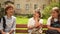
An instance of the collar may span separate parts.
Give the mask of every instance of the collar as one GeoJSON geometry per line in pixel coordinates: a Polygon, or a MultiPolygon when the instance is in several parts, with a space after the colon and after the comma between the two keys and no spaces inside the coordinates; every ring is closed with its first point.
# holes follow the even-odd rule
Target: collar
{"type": "Polygon", "coordinates": [[[10,18],[7,18],[7,14],[5,17],[7,19],[12,19],[12,15],[10,18]]]}

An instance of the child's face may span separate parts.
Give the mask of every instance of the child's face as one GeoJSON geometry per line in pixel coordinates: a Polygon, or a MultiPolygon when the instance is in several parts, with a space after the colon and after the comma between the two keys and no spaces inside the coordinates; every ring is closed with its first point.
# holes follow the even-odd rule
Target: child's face
{"type": "Polygon", "coordinates": [[[52,17],[57,18],[58,17],[58,13],[56,11],[52,11],[52,15],[51,13],[52,17]]]}
{"type": "Polygon", "coordinates": [[[9,8],[7,11],[8,16],[9,15],[13,15],[14,11],[14,9],[13,8],[9,8]]]}
{"type": "Polygon", "coordinates": [[[36,12],[34,12],[34,17],[38,17],[39,19],[39,14],[36,12]]]}

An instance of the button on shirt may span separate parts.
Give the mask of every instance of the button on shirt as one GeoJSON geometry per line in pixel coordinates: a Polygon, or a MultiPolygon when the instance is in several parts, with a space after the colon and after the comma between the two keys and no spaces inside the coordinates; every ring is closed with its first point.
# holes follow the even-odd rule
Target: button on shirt
{"type": "MultiPolygon", "coordinates": [[[[15,30],[16,26],[16,18],[13,16],[10,17],[12,18],[7,18],[7,16],[4,16],[6,21],[6,25],[5,32],[9,32],[11,30],[15,30]]],[[[3,23],[3,19],[1,19],[1,23],[2,25],[0,26],[1,28],[0,29],[3,29],[3,23]]]]}

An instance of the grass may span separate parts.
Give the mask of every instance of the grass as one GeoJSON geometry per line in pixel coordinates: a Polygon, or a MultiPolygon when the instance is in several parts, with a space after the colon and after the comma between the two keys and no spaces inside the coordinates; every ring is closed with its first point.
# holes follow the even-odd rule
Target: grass
{"type": "Polygon", "coordinates": [[[47,24],[47,19],[43,19],[43,24],[47,24]]]}
{"type": "MultiPolygon", "coordinates": [[[[16,23],[19,24],[27,24],[29,19],[30,18],[22,17],[16,17],[16,23]]],[[[47,23],[47,19],[43,19],[43,24],[46,24],[47,23]]]]}
{"type": "Polygon", "coordinates": [[[23,18],[17,17],[16,18],[16,23],[19,24],[27,24],[28,23],[28,19],[30,18],[21,17],[23,18]]]}

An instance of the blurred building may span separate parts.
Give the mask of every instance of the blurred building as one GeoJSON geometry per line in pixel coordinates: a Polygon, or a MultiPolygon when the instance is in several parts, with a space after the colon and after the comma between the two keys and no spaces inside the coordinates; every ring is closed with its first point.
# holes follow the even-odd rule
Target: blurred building
{"type": "Polygon", "coordinates": [[[14,0],[0,0],[1,7],[5,7],[5,3],[7,3],[7,1],[11,1],[14,2],[14,0]]]}
{"type": "Polygon", "coordinates": [[[17,14],[32,14],[34,12],[32,11],[38,8],[40,8],[41,13],[42,11],[45,7],[45,6],[49,5],[52,1],[57,2],[59,1],[57,0],[0,0],[1,6],[4,7],[6,5],[4,3],[7,1],[12,1],[13,2],[15,7],[16,7],[15,12],[17,14]]]}
{"type": "Polygon", "coordinates": [[[48,1],[49,0],[15,0],[16,12],[16,13],[21,14],[32,14],[34,12],[32,11],[38,8],[40,8],[41,12],[43,10],[45,6],[49,4],[48,1]]]}

